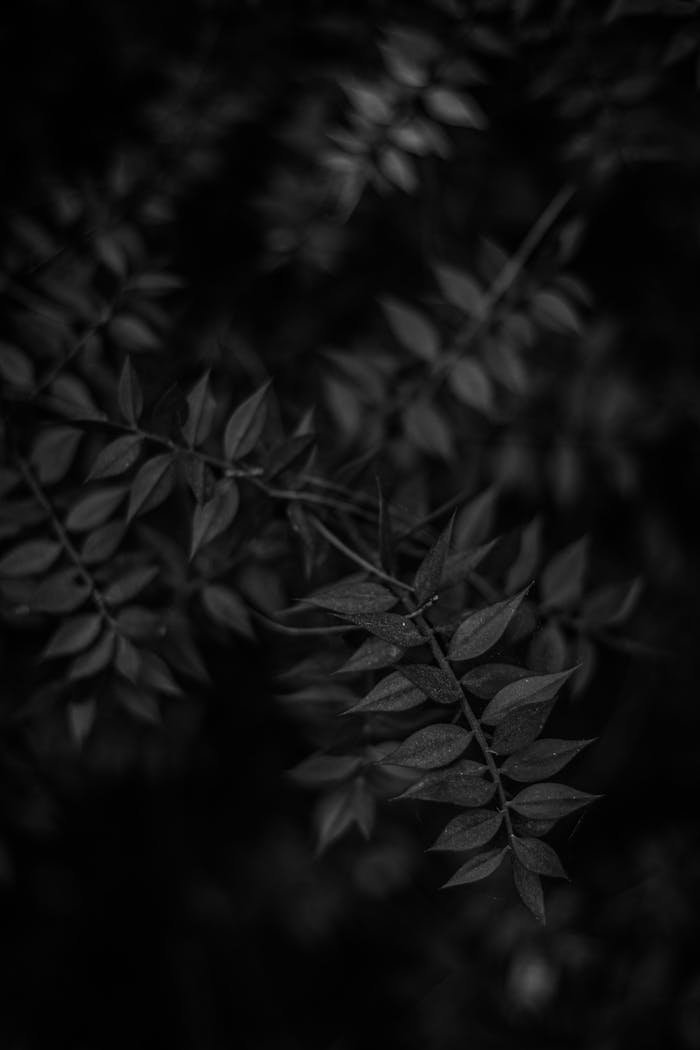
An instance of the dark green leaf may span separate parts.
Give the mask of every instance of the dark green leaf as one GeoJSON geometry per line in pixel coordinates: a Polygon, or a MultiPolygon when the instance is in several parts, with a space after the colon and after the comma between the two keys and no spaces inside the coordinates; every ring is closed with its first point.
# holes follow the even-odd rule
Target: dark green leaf
{"type": "Polygon", "coordinates": [[[97,613],[72,616],[54,632],[42,653],[43,658],[55,658],[74,654],[83,650],[94,642],[101,628],[103,618],[97,613]]]}
{"type": "Polygon", "coordinates": [[[61,546],[58,542],[47,540],[31,540],[17,546],[5,554],[0,560],[0,576],[14,578],[23,577],[45,572],[54,563],[61,553],[61,546]]]}
{"type": "Polygon", "coordinates": [[[525,868],[515,856],[512,860],[514,884],[521,900],[539,922],[545,923],[545,916],[544,899],[542,885],[539,876],[525,868]]]}
{"type": "Polygon", "coordinates": [[[482,721],[489,725],[497,725],[511,712],[521,707],[546,701],[554,697],[561,687],[573,674],[576,668],[548,675],[528,675],[503,687],[488,704],[482,715],[482,721]]]}
{"type": "Polygon", "coordinates": [[[491,747],[494,752],[501,755],[513,752],[527,745],[537,738],[555,705],[555,698],[535,704],[531,704],[516,710],[504,718],[497,727],[493,737],[491,747]]]}
{"type": "Polygon", "coordinates": [[[271,381],[267,382],[235,409],[227,424],[224,435],[224,450],[227,460],[234,460],[242,458],[249,454],[255,447],[265,425],[266,413],[266,400],[271,381]]]}
{"type": "Polygon", "coordinates": [[[387,712],[408,710],[420,705],[426,700],[426,695],[422,690],[409,682],[399,671],[393,672],[383,679],[359,702],[348,709],[347,713],[356,713],[366,711],[380,711],[387,712]]]}
{"type": "Polygon", "coordinates": [[[529,782],[546,778],[554,775],[567,765],[579,752],[594,741],[590,740],[572,740],[544,739],[535,741],[527,747],[511,755],[503,764],[500,771],[512,779],[521,782],[529,782]]]}
{"type": "Polygon", "coordinates": [[[502,663],[493,663],[479,666],[470,670],[461,678],[461,682],[467,690],[481,699],[490,699],[507,685],[525,677],[530,673],[527,669],[514,665],[502,663]]]}
{"type": "Polygon", "coordinates": [[[450,723],[429,725],[412,734],[394,751],[384,760],[395,765],[403,765],[421,769],[433,769],[448,765],[461,755],[470,743],[473,734],[459,726],[450,723]]]}
{"type": "Polygon", "coordinates": [[[130,600],[150,583],[158,575],[159,569],[154,566],[146,566],[131,570],[115,581],[105,590],[103,597],[110,605],[122,604],[130,600]]]}
{"type": "Polygon", "coordinates": [[[491,551],[499,540],[495,539],[473,549],[452,554],[446,560],[440,584],[440,589],[445,589],[463,581],[468,577],[469,573],[477,567],[491,551]]]}
{"type": "Polygon", "coordinates": [[[398,598],[383,585],[369,581],[353,579],[336,584],[314,592],[304,600],[322,608],[339,613],[379,613],[387,611],[397,604],[398,598]]]}
{"type": "Polygon", "coordinates": [[[136,435],[125,435],[108,444],[98,455],[87,478],[88,481],[119,475],[129,470],[138,459],[141,451],[142,439],[136,435]]]}
{"type": "Polygon", "coordinates": [[[442,704],[454,703],[460,699],[459,692],[450,676],[441,669],[419,663],[418,665],[401,665],[400,670],[401,675],[417,686],[434,702],[442,704]]]}
{"type": "Polygon", "coordinates": [[[81,557],[84,563],[89,566],[100,564],[110,559],[120,545],[126,531],[126,523],[118,519],[101,526],[87,536],[81,549],[81,557]]]}
{"type": "Polygon", "coordinates": [[[517,858],[526,869],[536,874],[567,879],[567,875],[556,852],[547,843],[535,838],[521,838],[514,836],[512,842],[514,853],[517,858]]]}
{"type": "Polygon", "coordinates": [[[139,380],[132,366],[130,359],[127,356],[123,366],[119,382],[118,398],[121,412],[126,421],[133,426],[138,422],[143,409],[143,397],[139,380]]]}
{"type": "Polygon", "coordinates": [[[383,641],[378,638],[370,638],[365,640],[355,652],[335,673],[357,673],[380,669],[397,663],[405,653],[403,648],[383,641]]]}
{"type": "Polygon", "coordinates": [[[393,645],[405,648],[424,644],[425,640],[420,633],[412,620],[393,613],[360,614],[344,613],[343,618],[363,628],[378,638],[393,645]]]}
{"type": "Polygon", "coordinates": [[[503,634],[526,594],[524,589],[518,595],[476,611],[465,618],[457,629],[451,640],[448,651],[448,657],[452,660],[467,660],[481,655],[495,645],[503,634]]]}
{"type": "Polygon", "coordinates": [[[453,876],[444,884],[443,888],[472,883],[482,880],[495,872],[500,865],[507,851],[507,846],[482,853],[471,858],[461,866],[453,876]]]}
{"type": "Polygon", "coordinates": [[[514,810],[526,817],[536,819],[557,819],[567,815],[602,796],[593,795],[559,783],[538,783],[524,788],[508,803],[514,810]]]}
{"type": "Polygon", "coordinates": [[[442,577],[445,564],[450,545],[454,520],[454,514],[448,524],[423,560],[416,573],[414,581],[414,586],[418,602],[422,604],[437,594],[442,577]]]}
{"type": "Polygon", "coordinates": [[[265,465],[265,473],[268,480],[272,480],[280,474],[296,465],[300,465],[302,460],[312,449],[316,441],[316,436],[313,432],[288,438],[271,450],[265,465]]]}
{"type": "Polygon", "coordinates": [[[463,760],[454,767],[427,775],[404,791],[398,798],[454,804],[459,806],[476,807],[485,805],[495,795],[496,787],[495,782],[486,780],[481,776],[484,766],[469,760],[463,760]]]}
{"type": "Polygon", "coordinates": [[[484,845],[492,839],[499,829],[503,820],[503,814],[497,811],[478,809],[461,813],[450,821],[443,830],[430,848],[434,851],[457,851],[473,849],[484,845]]]}
{"type": "Polygon", "coordinates": [[[190,552],[191,559],[203,545],[210,542],[227,529],[234,520],[239,504],[239,496],[238,487],[231,478],[220,483],[213,498],[206,503],[196,505],[193,516],[190,552]]]}
{"type": "Polygon", "coordinates": [[[154,508],[164,501],[170,493],[174,479],[173,456],[169,453],[165,453],[156,456],[147,461],[139,470],[131,486],[127,517],[129,521],[138,514],[142,514],[154,508]]]}
{"type": "Polygon", "coordinates": [[[209,370],[194,386],[187,396],[188,415],[186,421],[182,427],[182,433],[189,447],[193,448],[206,440],[210,416],[208,409],[209,397],[209,370]]]}
{"type": "Polygon", "coordinates": [[[98,488],[83,496],[73,505],[66,519],[66,528],[71,531],[84,532],[91,530],[103,524],[112,514],[123,500],[127,490],[121,487],[110,487],[98,488]]]}

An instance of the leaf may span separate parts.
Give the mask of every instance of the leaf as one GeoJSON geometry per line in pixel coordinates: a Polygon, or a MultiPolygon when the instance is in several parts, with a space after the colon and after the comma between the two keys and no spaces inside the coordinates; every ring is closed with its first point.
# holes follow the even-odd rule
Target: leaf
{"type": "Polygon", "coordinates": [[[489,725],[496,725],[515,709],[531,704],[536,704],[553,698],[562,686],[576,670],[576,667],[553,674],[539,675],[528,675],[503,687],[488,704],[482,715],[482,721],[489,725]]]}
{"type": "Polygon", "coordinates": [[[103,418],[103,415],[97,407],[88,388],[83,381],[74,376],[65,374],[55,379],[51,385],[49,401],[56,412],[71,419],[78,419],[93,420],[103,418]]]}
{"type": "Polygon", "coordinates": [[[139,681],[144,683],[150,688],[165,695],[174,696],[182,696],[182,690],[176,681],[169,667],[162,658],[153,652],[144,651],[139,653],[140,666],[138,671],[139,681]]]}
{"type": "Polygon", "coordinates": [[[371,634],[380,639],[393,645],[406,648],[425,644],[425,640],[420,633],[413,621],[395,613],[369,613],[363,614],[343,613],[341,617],[363,628],[371,634]]]}
{"type": "Polygon", "coordinates": [[[400,660],[404,653],[404,649],[374,637],[365,640],[355,652],[335,673],[357,673],[375,670],[394,664],[400,660]]]}
{"type": "Polygon", "coordinates": [[[494,516],[497,494],[495,487],[491,486],[467,503],[459,512],[455,521],[454,532],[454,546],[460,550],[472,548],[485,542],[492,533],[494,525],[494,516]]]}
{"type": "Polygon", "coordinates": [[[449,556],[446,560],[442,577],[440,583],[440,588],[445,589],[463,581],[469,574],[474,569],[482,562],[495,546],[499,540],[495,539],[471,550],[458,552],[449,556]]]}
{"type": "Polygon", "coordinates": [[[265,465],[265,472],[268,482],[295,465],[301,466],[301,460],[311,451],[317,440],[317,435],[313,433],[306,433],[285,439],[282,443],[271,450],[265,465]]]}
{"type": "Polygon", "coordinates": [[[457,398],[464,404],[475,411],[488,415],[494,410],[494,391],[492,381],[479,361],[463,358],[455,363],[450,369],[448,376],[448,385],[457,398]]]}
{"type": "Polygon", "coordinates": [[[415,192],[419,184],[418,175],[414,161],[402,151],[394,147],[390,146],[380,152],[378,163],[379,169],[386,178],[405,192],[411,194],[415,192]]]}
{"type": "Polygon", "coordinates": [[[558,624],[552,620],[534,635],[528,647],[527,660],[528,666],[534,671],[551,673],[561,671],[569,660],[569,648],[563,633],[558,624]]]}
{"type": "Polygon", "coordinates": [[[439,337],[437,329],[431,320],[421,312],[392,297],[385,297],[379,302],[392,332],[399,344],[424,361],[432,362],[436,360],[439,350],[439,337]]]}
{"type": "Polygon", "coordinates": [[[383,679],[360,701],[348,709],[345,713],[357,713],[365,711],[378,711],[387,712],[408,710],[420,705],[427,699],[425,693],[397,671],[390,674],[383,679]]]}
{"type": "Polygon", "coordinates": [[[54,563],[61,553],[61,546],[58,542],[47,540],[32,540],[21,544],[7,552],[0,560],[0,576],[15,578],[29,576],[45,572],[54,563]]]}
{"type": "Polygon", "coordinates": [[[102,487],[92,491],[81,498],[73,505],[66,519],[66,527],[69,531],[80,532],[86,532],[104,523],[112,514],[124,498],[126,491],[125,487],[102,487]]]}
{"type": "Polygon", "coordinates": [[[415,665],[401,665],[400,670],[401,675],[420,689],[434,702],[442,704],[448,704],[456,702],[460,697],[451,677],[445,672],[438,668],[422,664],[415,665]]]}
{"type": "Polygon", "coordinates": [[[484,767],[472,761],[464,760],[454,767],[427,775],[400,794],[397,798],[403,800],[408,798],[419,801],[427,801],[471,807],[480,807],[490,801],[497,789],[494,782],[483,779],[482,774],[484,767]]]}
{"type": "Polygon", "coordinates": [[[90,593],[90,589],[86,581],[73,569],[66,569],[47,577],[37,588],[29,605],[32,610],[50,613],[64,613],[73,611],[86,601],[90,593]]]}
{"type": "Polygon", "coordinates": [[[528,705],[514,711],[505,718],[497,727],[492,740],[491,749],[497,754],[508,754],[522,748],[536,739],[550,715],[555,705],[555,700],[551,699],[540,703],[528,705]]]}
{"type": "Polygon", "coordinates": [[[435,274],[442,293],[445,298],[449,303],[462,311],[467,315],[479,318],[483,316],[485,311],[485,299],[483,289],[477,280],[468,273],[448,265],[441,264],[434,267],[435,274]]]}
{"type": "Polygon", "coordinates": [[[122,604],[129,601],[144,589],[159,573],[159,569],[154,566],[147,566],[134,569],[112,583],[104,592],[103,596],[105,601],[110,605],[122,604]]]}
{"type": "Polygon", "coordinates": [[[481,655],[495,645],[503,634],[527,592],[523,590],[518,595],[483,608],[467,616],[458,627],[450,642],[447,656],[452,660],[468,660],[481,655]]]}
{"type": "Polygon", "coordinates": [[[204,545],[212,541],[229,527],[235,518],[239,505],[239,494],[238,487],[231,478],[219,483],[216,493],[212,499],[205,503],[195,507],[192,523],[192,534],[189,558],[192,559],[199,549],[204,545]]]}
{"type": "Polygon", "coordinates": [[[560,783],[538,783],[522,789],[508,804],[516,812],[526,817],[534,819],[559,819],[603,796],[589,794],[560,783]]]}
{"type": "Polygon", "coordinates": [[[141,669],[141,657],[139,652],[132,642],[123,636],[119,636],[117,642],[115,660],[115,667],[119,673],[133,683],[137,682],[141,669]]]}
{"type": "Polygon", "coordinates": [[[565,334],[580,334],[582,330],[581,320],[571,303],[559,292],[543,290],[535,294],[532,301],[533,312],[536,318],[555,331],[565,334]]]}
{"type": "Polygon", "coordinates": [[[557,553],[543,570],[540,580],[540,590],[545,606],[563,609],[569,609],[575,606],[581,597],[588,558],[588,537],[584,536],[557,553]]]}
{"type": "Polygon", "coordinates": [[[133,640],[144,641],[152,638],[158,631],[161,620],[157,614],[143,607],[136,605],[120,609],[116,617],[117,627],[120,633],[133,640]]]}
{"type": "Polygon", "coordinates": [[[95,722],[97,711],[94,699],[90,699],[69,703],[67,709],[68,722],[71,735],[76,744],[80,747],[89,735],[95,722]]]}
{"type": "Polygon", "coordinates": [[[161,341],[148,324],[139,317],[132,314],[121,314],[110,321],[108,329],[110,336],[120,348],[135,353],[157,349],[161,341]]]}
{"type": "Polygon", "coordinates": [[[353,579],[313,592],[309,597],[303,600],[324,609],[339,613],[386,612],[397,604],[398,598],[383,585],[369,581],[353,579]]]}
{"type": "Polygon", "coordinates": [[[71,617],[56,630],[42,652],[42,658],[46,659],[67,656],[81,651],[91,645],[98,635],[102,625],[102,619],[98,612],[71,617]]]}
{"type": "Polygon", "coordinates": [[[267,413],[266,406],[266,400],[271,381],[269,380],[234,410],[227,424],[224,435],[224,449],[226,460],[236,460],[242,458],[250,453],[254,448],[264,428],[267,413]]]}
{"type": "Polygon", "coordinates": [[[484,845],[493,838],[501,826],[503,819],[503,814],[499,811],[478,809],[461,813],[450,821],[443,830],[429,849],[433,851],[457,851],[473,849],[484,845]]]}
{"type": "Polygon", "coordinates": [[[137,435],[125,435],[108,444],[98,455],[86,480],[91,481],[108,477],[116,476],[126,472],[138,460],[143,442],[141,437],[137,435]]]}
{"type": "Polygon", "coordinates": [[[429,88],[425,95],[425,105],[430,115],[443,123],[483,130],[487,125],[486,116],[472,97],[462,93],[458,93],[447,88],[437,86],[429,88]]]}
{"type": "Polygon", "coordinates": [[[512,754],[501,767],[501,771],[515,781],[526,782],[540,780],[554,775],[563,768],[586,747],[592,743],[593,739],[575,740],[543,739],[534,742],[524,749],[512,754]]]}
{"type": "Polygon", "coordinates": [[[539,922],[545,923],[545,911],[542,884],[539,876],[525,868],[516,857],[512,858],[512,866],[514,883],[521,900],[539,922]]]}
{"type": "Polygon", "coordinates": [[[248,608],[243,599],[237,593],[226,587],[219,585],[207,585],[202,592],[202,603],[207,612],[214,621],[222,626],[232,629],[236,633],[248,638],[254,638],[254,633],[248,608]]]}
{"type": "Polygon", "coordinates": [[[523,530],[521,534],[519,551],[516,559],[511,566],[506,577],[506,592],[511,593],[519,590],[527,584],[531,582],[538,566],[541,554],[541,519],[536,516],[523,530]]]}
{"type": "Polygon", "coordinates": [[[0,342],[0,377],[13,387],[24,390],[31,390],[34,384],[34,365],[24,352],[4,342],[0,342]]]}
{"type": "Polygon", "coordinates": [[[490,699],[507,685],[527,676],[530,672],[525,668],[514,665],[502,663],[493,663],[476,667],[467,672],[461,679],[461,683],[467,690],[481,699],[490,699]]]}
{"type": "Polygon", "coordinates": [[[341,789],[337,789],[324,796],[318,803],[315,814],[315,822],[317,834],[317,848],[319,853],[324,851],[346,831],[354,822],[351,787],[347,786],[341,789]]]}
{"type": "Polygon", "coordinates": [[[131,521],[136,514],[142,514],[154,508],[164,501],[170,493],[174,479],[173,456],[169,453],[164,453],[147,460],[139,470],[131,486],[127,516],[127,520],[131,521]]]}
{"type": "Polygon", "coordinates": [[[414,584],[417,600],[421,604],[437,594],[443,574],[446,559],[450,545],[454,520],[454,514],[448,524],[421,563],[415,575],[414,584]]]}
{"type": "Polygon", "coordinates": [[[61,426],[49,428],[39,434],[35,441],[30,454],[30,463],[36,471],[40,482],[45,485],[53,484],[61,480],[69,469],[75,457],[82,435],[81,431],[71,427],[61,426]]]}
{"type": "Polygon", "coordinates": [[[132,716],[143,722],[153,725],[158,725],[161,720],[159,705],[157,699],[142,688],[134,689],[123,683],[114,691],[118,701],[132,716]]]}
{"type": "Polygon", "coordinates": [[[206,439],[208,418],[207,405],[209,398],[209,369],[193,387],[187,397],[188,412],[186,421],[182,427],[182,433],[189,447],[193,448],[200,444],[206,439]]]}
{"type": "Polygon", "coordinates": [[[407,439],[420,450],[426,453],[446,460],[450,459],[453,449],[453,438],[444,418],[428,400],[418,400],[410,403],[403,413],[403,426],[407,439]]]}
{"type": "Polygon", "coordinates": [[[387,756],[385,761],[393,765],[403,765],[421,769],[435,769],[449,764],[461,755],[471,741],[473,734],[459,726],[449,723],[439,723],[422,728],[410,735],[398,748],[387,756]]]}
{"type": "Polygon", "coordinates": [[[101,526],[87,536],[81,548],[81,558],[86,565],[90,566],[102,563],[110,559],[120,545],[126,531],[126,523],[118,519],[101,526]]]}
{"type": "Polygon", "coordinates": [[[68,672],[68,681],[75,681],[96,675],[107,667],[111,661],[114,649],[115,636],[112,631],[108,629],[92,647],[78,656],[72,663],[68,672]]]}
{"type": "Polygon", "coordinates": [[[599,589],[587,598],[583,604],[583,617],[589,623],[595,626],[614,626],[625,622],[632,614],[636,607],[643,588],[643,582],[637,578],[629,583],[609,586],[599,589]]]}
{"type": "Polygon", "coordinates": [[[512,842],[514,854],[523,866],[536,874],[557,878],[568,878],[559,858],[553,848],[546,843],[536,838],[521,838],[514,836],[512,842]]]}
{"type": "Polygon", "coordinates": [[[507,851],[507,846],[482,853],[471,858],[461,866],[453,876],[441,888],[446,888],[458,885],[473,883],[487,877],[498,869],[507,851]]]}
{"type": "Polygon", "coordinates": [[[296,782],[304,786],[314,787],[345,780],[358,770],[361,764],[361,760],[358,756],[321,754],[320,753],[307,758],[290,771],[289,776],[296,782]]]}

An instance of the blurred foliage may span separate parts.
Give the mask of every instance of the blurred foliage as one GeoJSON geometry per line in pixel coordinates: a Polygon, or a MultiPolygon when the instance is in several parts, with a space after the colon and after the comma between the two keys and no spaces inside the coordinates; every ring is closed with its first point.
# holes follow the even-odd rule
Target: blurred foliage
{"type": "MultiPolygon", "coordinates": [[[[630,0],[610,3],[426,0],[421,5],[192,1],[172,6],[104,2],[93,12],[46,0],[30,0],[8,18],[0,49],[6,140],[2,165],[0,567],[3,681],[0,826],[5,1004],[0,1030],[8,1047],[153,1045],[221,1047],[250,1030],[249,1045],[352,1047],[383,1039],[409,1046],[655,1047],[696,1045],[700,1030],[700,979],[693,951],[699,849],[695,832],[698,524],[693,500],[700,473],[697,359],[699,21],[691,0],[630,0]],[[416,736],[453,711],[436,705],[338,718],[376,693],[377,645],[354,687],[333,673],[352,656],[352,617],[392,614],[378,590],[354,608],[362,560],[417,593],[425,628],[449,643],[465,613],[528,593],[493,656],[476,653],[466,675],[503,660],[540,676],[577,668],[547,726],[548,738],[600,739],[576,759],[575,783],[608,799],[551,836],[574,882],[548,888],[548,925],[535,925],[499,869],[487,882],[437,895],[443,855],[422,855],[455,811],[387,798],[415,791],[416,736]],[[434,574],[442,530],[456,507],[449,557],[434,574]],[[424,577],[443,585],[448,563],[459,576],[435,604],[424,577]],[[313,788],[320,857],[309,834],[309,797],[294,782],[313,788]],[[411,739],[410,763],[385,762],[411,739]]],[[[481,718],[494,696],[467,686],[481,718]]]]}

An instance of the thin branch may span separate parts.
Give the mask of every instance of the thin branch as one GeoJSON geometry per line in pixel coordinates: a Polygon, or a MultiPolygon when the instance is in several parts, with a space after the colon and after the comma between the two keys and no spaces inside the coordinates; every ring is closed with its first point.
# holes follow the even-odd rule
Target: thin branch
{"type": "Polygon", "coordinates": [[[317,518],[310,516],[310,523],[331,545],[344,554],[362,568],[396,588],[412,593],[413,588],[374,565],[349,547],[317,518]]]}

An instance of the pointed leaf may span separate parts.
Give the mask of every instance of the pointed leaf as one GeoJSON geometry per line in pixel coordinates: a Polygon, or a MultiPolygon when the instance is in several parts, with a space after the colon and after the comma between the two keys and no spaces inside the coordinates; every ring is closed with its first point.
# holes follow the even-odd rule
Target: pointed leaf
{"type": "Polygon", "coordinates": [[[9,385],[22,390],[31,390],[34,383],[34,367],[32,361],[20,350],[2,341],[0,345],[0,378],[6,381],[9,385]]]}
{"type": "Polygon", "coordinates": [[[514,853],[517,858],[526,869],[536,874],[567,879],[566,873],[557,854],[552,847],[536,838],[521,838],[514,836],[512,842],[514,853]]]}
{"type": "Polygon", "coordinates": [[[412,620],[393,613],[372,613],[362,614],[344,613],[339,615],[384,641],[403,648],[416,646],[426,643],[412,620]]]}
{"type": "Polygon", "coordinates": [[[467,503],[459,512],[455,521],[454,532],[454,546],[460,550],[471,548],[484,543],[493,531],[493,526],[497,492],[494,486],[488,488],[467,503]]]}
{"type": "Polygon", "coordinates": [[[239,594],[229,588],[218,585],[209,585],[202,590],[202,603],[210,617],[217,623],[232,630],[243,637],[254,638],[254,633],[248,607],[239,594]]]}
{"type": "Polygon", "coordinates": [[[143,408],[143,397],[139,380],[132,366],[130,358],[126,357],[119,381],[118,397],[120,410],[125,420],[133,426],[139,421],[143,408]]]}
{"type": "Polygon", "coordinates": [[[434,267],[437,280],[443,295],[449,303],[459,309],[468,316],[479,317],[483,315],[485,307],[485,298],[483,289],[477,280],[468,273],[448,265],[441,264],[434,267]]]}
{"type": "Polygon", "coordinates": [[[176,681],[170,669],[163,659],[154,652],[142,651],[139,654],[139,667],[137,672],[139,680],[156,692],[171,696],[182,696],[182,690],[176,681]]]}
{"type": "Polygon", "coordinates": [[[335,673],[359,673],[390,666],[398,662],[404,654],[404,649],[373,637],[365,640],[355,652],[335,673]]]}
{"type": "Polygon", "coordinates": [[[171,453],[164,453],[147,460],[139,470],[131,486],[127,518],[129,522],[135,515],[144,513],[158,505],[166,499],[171,490],[174,478],[173,459],[171,453]]]}
{"type": "Polygon", "coordinates": [[[588,559],[588,537],[584,536],[557,553],[544,568],[540,580],[540,590],[544,603],[550,607],[568,609],[576,606],[581,597],[588,559]]]}
{"type": "Polygon", "coordinates": [[[486,557],[498,542],[497,538],[470,550],[457,552],[447,557],[439,587],[443,589],[464,581],[472,570],[476,568],[486,557]]]}
{"type": "Polygon", "coordinates": [[[479,807],[490,801],[497,789],[494,782],[483,779],[482,774],[484,767],[478,763],[468,760],[463,760],[454,767],[427,775],[396,797],[401,800],[409,798],[414,800],[453,804],[458,806],[479,807]]]}
{"type": "Polygon", "coordinates": [[[115,667],[119,673],[133,683],[137,682],[141,668],[141,657],[139,652],[132,642],[123,636],[119,636],[117,640],[115,659],[115,667]]]}
{"type": "Polygon", "coordinates": [[[448,426],[443,415],[427,400],[412,401],[403,412],[403,425],[406,438],[417,448],[429,455],[435,456],[447,461],[452,457],[453,447],[453,432],[448,426]]]}
{"type": "Polygon", "coordinates": [[[444,884],[443,888],[472,883],[482,880],[495,872],[500,865],[507,851],[507,846],[482,853],[471,858],[461,866],[453,876],[444,884]]]}
{"type": "Polygon", "coordinates": [[[535,517],[521,533],[519,551],[516,559],[511,566],[506,577],[506,591],[511,593],[519,590],[532,581],[540,561],[541,553],[541,518],[535,517]]]}
{"type": "Polygon", "coordinates": [[[62,374],[50,385],[50,395],[47,399],[54,410],[61,415],[71,419],[95,420],[103,418],[103,414],[97,407],[88,388],[84,382],[73,375],[62,374]]]}
{"type": "Polygon", "coordinates": [[[36,471],[40,482],[45,485],[53,484],[61,480],[69,469],[75,457],[82,435],[81,431],[72,427],[61,426],[48,428],[39,434],[35,441],[30,454],[30,463],[36,471]]]}
{"type": "Polygon", "coordinates": [[[158,630],[162,619],[155,613],[143,607],[135,605],[120,609],[116,617],[117,627],[120,633],[133,640],[143,641],[152,639],[158,630]]]}
{"type": "Polygon", "coordinates": [[[255,447],[264,427],[267,412],[266,405],[266,400],[271,380],[267,382],[235,409],[227,424],[224,435],[224,450],[226,459],[233,460],[242,458],[250,453],[255,447]]]}
{"type": "Polygon", "coordinates": [[[380,303],[392,332],[401,346],[423,360],[432,362],[436,359],[439,349],[439,334],[433,322],[423,313],[392,297],[385,297],[380,303]]]}
{"type": "Polygon", "coordinates": [[[525,596],[527,590],[523,590],[518,595],[476,611],[464,619],[453,636],[448,649],[448,657],[452,660],[463,660],[475,658],[492,648],[500,639],[525,596]]]}
{"type": "Polygon", "coordinates": [[[84,563],[89,566],[100,564],[110,559],[120,545],[126,531],[126,523],[120,519],[101,526],[87,536],[81,548],[81,557],[84,563]]]}
{"type": "Polygon", "coordinates": [[[354,579],[350,581],[339,583],[314,592],[304,600],[319,607],[338,613],[362,613],[371,612],[378,613],[387,611],[397,604],[398,598],[382,585],[374,582],[354,579]]]}
{"type": "Polygon", "coordinates": [[[544,898],[541,880],[539,876],[525,868],[516,857],[512,857],[512,866],[514,882],[517,891],[524,904],[538,921],[544,924],[545,918],[544,898]]]}
{"type": "Polygon", "coordinates": [[[419,730],[412,734],[394,751],[384,759],[391,764],[402,765],[420,769],[435,769],[449,764],[461,755],[471,741],[473,734],[459,726],[449,723],[431,725],[419,730]]]}
{"type": "Polygon", "coordinates": [[[206,503],[196,506],[193,515],[190,554],[190,560],[202,546],[210,542],[227,529],[235,518],[239,504],[239,495],[238,488],[233,480],[229,478],[226,482],[220,483],[213,498],[206,503]]]}
{"type": "Polygon", "coordinates": [[[595,626],[612,626],[625,622],[632,614],[636,607],[643,588],[643,582],[638,578],[629,583],[621,585],[614,585],[602,588],[590,595],[583,604],[583,615],[585,620],[595,626]]]}
{"type": "Polygon", "coordinates": [[[449,549],[454,521],[454,514],[436,542],[426,555],[415,575],[414,586],[418,602],[423,603],[437,594],[443,574],[445,562],[449,549]]]}
{"type": "Polygon", "coordinates": [[[348,709],[345,713],[356,713],[366,711],[380,711],[387,712],[408,710],[420,705],[427,699],[425,693],[420,689],[413,685],[399,672],[393,672],[383,679],[359,702],[348,709]]]}
{"type": "Polygon", "coordinates": [[[66,527],[69,531],[84,532],[91,530],[102,524],[109,518],[123,500],[126,490],[123,486],[98,488],[80,498],[72,507],[66,519],[66,527]]]}
{"type": "Polygon", "coordinates": [[[188,414],[186,421],[182,427],[182,433],[189,447],[193,448],[206,439],[207,407],[209,396],[209,369],[193,387],[187,397],[188,414]]]}
{"type": "Polygon", "coordinates": [[[555,705],[555,698],[546,701],[529,705],[515,710],[504,718],[497,727],[492,740],[491,747],[494,752],[501,755],[513,752],[529,744],[537,738],[555,705]]]}
{"type": "Polygon", "coordinates": [[[88,481],[119,475],[128,471],[139,458],[142,445],[142,438],[137,435],[125,435],[108,444],[98,455],[87,478],[88,481]]]}
{"type": "Polygon", "coordinates": [[[503,814],[499,811],[478,809],[461,813],[450,821],[443,830],[430,848],[433,851],[457,851],[473,849],[484,845],[493,838],[501,826],[503,819],[503,814]]]}
{"type": "Polygon", "coordinates": [[[481,699],[490,699],[507,685],[528,676],[530,672],[525,668],[514,665],[502,663],[492,663],[476,667],[467,672],[461,679],[461,683],[467,690],[481,699]]]}
{"type": "Polygon", "coordinates": [[[108,629],[93,646],[75,658],[68,671],[68,681],[75,681],[96,675],[107,667],[111,661],[113,653],[115,638],[112,631],[108,629]]]}
{"type": "Polygon", "coordinates": [[[58,542],[47,540],[32,540],[21,544],[7,552],[0,560],[0,576],[15,578],[29,576],[45,572],[54,563],[61,553],[61,546],[58,542]]]}
{"type": "Polygon", "coordinates": [[[486,127],[487,121],[484,113],[472,97],[463,93],[458,93],[448,88],[435,86],[428,89],[425,96],[425,104],[429,114],[442,123],[467,127],[480,130],[486,127]]]}
{"type": "Polygon", "coordinates": [[[53,613],[64,613],[73,611],[86,601],[90,593],[90,589],[86,581],[73,569],[66,569],[47,577],[37,588],[29,605],[31,609],[42,612],[53,613]]]}
{"type": "Polygon", "coordinates": [[[129,601],[149,584],[159,574],[159,569],[154,566],[147,566],[134,569],[112,583],[104,592],[103,596],[105,601],[112,605],[121,604],[129,601]]]}
{"type": "Polygon", "coordinates": [[[400,670],[401,675],[423,691],[430,699],[437,703],[444,704],[454,703],[461,698],[450,676],[440,669],[429,665],[420,664],[418,665],[401,665],[400,670]]]}
{"type": "Polygon", "coordinates": [[[488,704],[482,715],[482,721],[489,725],[497,725],[511,712],[526,705],[540,703],[553,698],[562,686],[576,670],[576,667],[553,674],[539,675],[529,675],[503,687],[488,704]]]}
{"type": "Polygon", "coordinates": [[[74,616],[70,618],[55,631],[43,651],[42,658],[46,659],[71,655],[83,650],[93,643],[100,631],[102,624],[102,617],[97,613],[74,616]]]}
{"type": "Polygon", "coordinates": [[[542,739],[535,742],[511,755],[502,765],[501,772],[514,780],[521,782],[529,782],[543,779],[555,775],[586,747],[591,744],[593,740],[574,740],[542,739]]]}
{"type": "Polygon", "coordinates": [[[296,782],[304,786],[320,786],[326,784],[340,782],[346,779],[358,770],[361,764],[361,760],[358,756],[344,755],[316,754],[306,759],[289,772],[289,776],[296,782]]]}
{"type": "Polygon", "coordinates": [[[558,819],[567,815],[602,796],[593,795],[559,783],[539,783],[524,788],[507,804],[525,817],[537,819],[558,819]]]}

